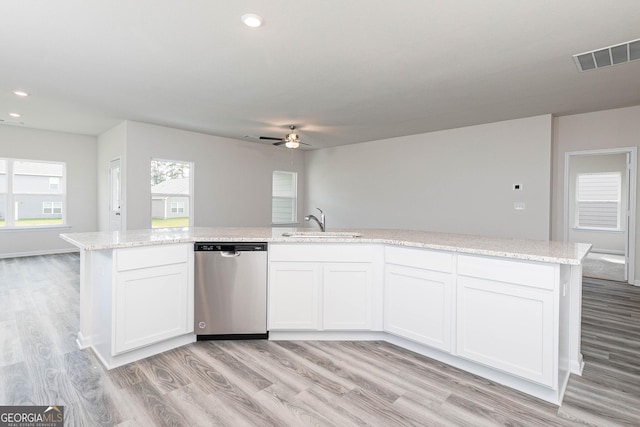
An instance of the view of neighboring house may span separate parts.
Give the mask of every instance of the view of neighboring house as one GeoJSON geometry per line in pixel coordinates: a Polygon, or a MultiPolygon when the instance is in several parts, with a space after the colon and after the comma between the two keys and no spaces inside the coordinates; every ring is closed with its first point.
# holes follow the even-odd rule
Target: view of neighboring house
{"type": "Polygon", "coordinates": [[[183,217],[189,217],[189,177],[184,178],[170,179],[155,185],[151,187],[152,199],[152,219],[163,219],[183,217]]]}
{"type": "Polygon", "coordinates": [[[13,221],[17,223],[22,220],[43,220],[62,221],[64,204],[64,164],[60,163],[38,162],[7,159],[0,161],[0,220],[7,220],[7,209],[13,209],[13,221]]]}

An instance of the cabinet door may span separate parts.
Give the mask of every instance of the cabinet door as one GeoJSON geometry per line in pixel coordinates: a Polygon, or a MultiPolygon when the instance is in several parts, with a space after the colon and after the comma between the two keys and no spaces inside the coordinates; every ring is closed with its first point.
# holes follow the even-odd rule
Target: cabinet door
{"type": "Polygon", "coordinates": [[[113,355],[187,333],[192,330],[192,315],[189,309],[190,305],[189,296],[193,294],[190,291],[189,269],[187,263],[133,270],[118,273],[116,277],[114,316],[114,338],[113,355]]]}
{"type": "Polygon", "coordinates": [[[489,366],[550,386],[554,383],[553,373],[554,349],[554,297],[553,291],[471,277],[458,276],[457,349],[458,355],[489,366]]]}
{"type": "Polygon", "coordinates": [[[452,279],[449,273],[438,272],[416,268],[387,264],[385,276],[385,294],[384,327],[385,331],[449,352],[451,348],[451,309],[453,288],[452,279]]]}
{"type": "Polygon", "coordinates": [[[269,330],[319,330],[319,303],[320,299],[319,284],[321,272],[319,265],[315,263],[293,262],[271,262],[270,269],[269,292],[269,330]]]}
{"type": "Polygon", "coordinates": [[[372,295],[374,283],[373,278],[373,266],[369,263],[331,263],[323,265],[323,329],[336,330],[367,330],[372,329],[372,310],[373,306],[372,295]]]}

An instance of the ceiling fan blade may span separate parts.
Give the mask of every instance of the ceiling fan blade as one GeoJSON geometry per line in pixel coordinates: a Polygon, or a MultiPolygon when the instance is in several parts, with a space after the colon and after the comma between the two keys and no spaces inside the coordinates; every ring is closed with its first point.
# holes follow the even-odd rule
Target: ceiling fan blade
{"type": "Polygon", "coordinates": [[[278,146],[282,145],[286,143],[287,142],[283,140],[279,140],[279,142],[274,142],[273,144],[274,146],[278,146]]]}
{"type": "Polygon", "coordinates": [[[269,140],[282,141],[285,139],[283,138],[267,137],[260,136],[259,139],[264,140],[269,140]]]}

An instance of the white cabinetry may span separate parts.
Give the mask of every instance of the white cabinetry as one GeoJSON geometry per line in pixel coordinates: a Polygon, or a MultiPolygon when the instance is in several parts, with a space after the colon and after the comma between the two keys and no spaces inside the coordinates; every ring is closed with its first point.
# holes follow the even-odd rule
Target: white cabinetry
{"type": "Polygon", "coordinates": [[[117,249],[110,252],[104,251],[96,252],[94,273],[99,277],[100,288],[94,292],[94,306],[96,310],[93,316],[95,334],[92,346],[105,365],[110,368],[193,341],[193,247],[189,243],[146,247],[117,249]]]}
{"type": "Polygon", "coordinates": [[[372,245],[306,244],[271,244],[270,249],[269,308],[269,331],[306,330],[380,330],[382,319],[382,281],[381,274],[376,275],[375,270],[381,268],[382,253],[380,248],[372,245]]]}
{"type": "Polygon", "coordinates": [[[385,254],[384,331],[448,352],[451,350],[451,330],[452,304],[455,287],[453,281],[453,256],[447,253],[417,249],[387,247],[385,254]]]}
{"type": "Polygon", "coordinates": [[[269,297],[269,308],[268,312],[269,324],[269,329],[296,330],[316,330],[320,328],[319,320],[320,280],[320,267],[317,263],[299,262],[272,262],[270,266],[269,297]]]}
{"type": "Polygon", "coordinates": [[[116,276],[114,329],[115,337],[114,354],[120,353],[193,331],[193,323],[190,319],[190,309],[193,299],[189,280],[188,249],[183,245],[158,248],[149,248],[122,250],[117,250],[118,272],[116,276]],[[158,252],[162,252],[163,260],[158,252]],[[149,261],[156,265],[150,265],[149,261]]]}
{"type": "Polygon", "coordinates": [[[322,276],[323,300],[323,328],[334,330],[368,330],[373,329],[372,316],[374,298],[373,297],[374,288],[373,267],[372,263],[331,263],[323,265],[322,276]]]}
{"type": "Polygon", "coordinates": [[[556,297],[559,281],[559,267],[555,265],[467,256],[458,256],[457,332],[457,355],[542,384],[553,387],[557,384],[558,336],[558,302],[556,297]]]}

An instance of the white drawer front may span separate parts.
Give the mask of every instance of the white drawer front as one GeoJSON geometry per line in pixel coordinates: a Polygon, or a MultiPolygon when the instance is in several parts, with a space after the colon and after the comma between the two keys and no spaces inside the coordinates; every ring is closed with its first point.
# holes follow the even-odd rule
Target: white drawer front
{"type": "Polygon", "coordinates": [[[498,259],[496,258],[458,255],[458,274],[461,275],[486,279],[495,281],[511,283],[543,289],[554,289],[558,281],[559,275],[559,270],[557,265],[550,265],[525,261],[518,261],[498,259]]]}
{"type": "Polygon", "coordinates": [[[374,245],[347,243],[349,244],[327,243],[319,243],[317,244],[271,244],[269,247],[269,261],[297,262],[371,262],[380,249],[374,245]]]}
{"type": "Polygon", "coordinates": [[[385,263],[394,264],[448,273],[453,271],[453,255],[450,253],[427,250],[395,247],[389,246],[385,248],[385,263]]]}
{"type": "Polygon", "coordinates": [[[144,247],[119,249],[115,250],[116,267],[117,271],[123,271],[144,268],[188,262],[189,256],[189,251],[192,250],[192,245],[186,244],[176,244],[174,245],[168,245],[144,247]]]}

